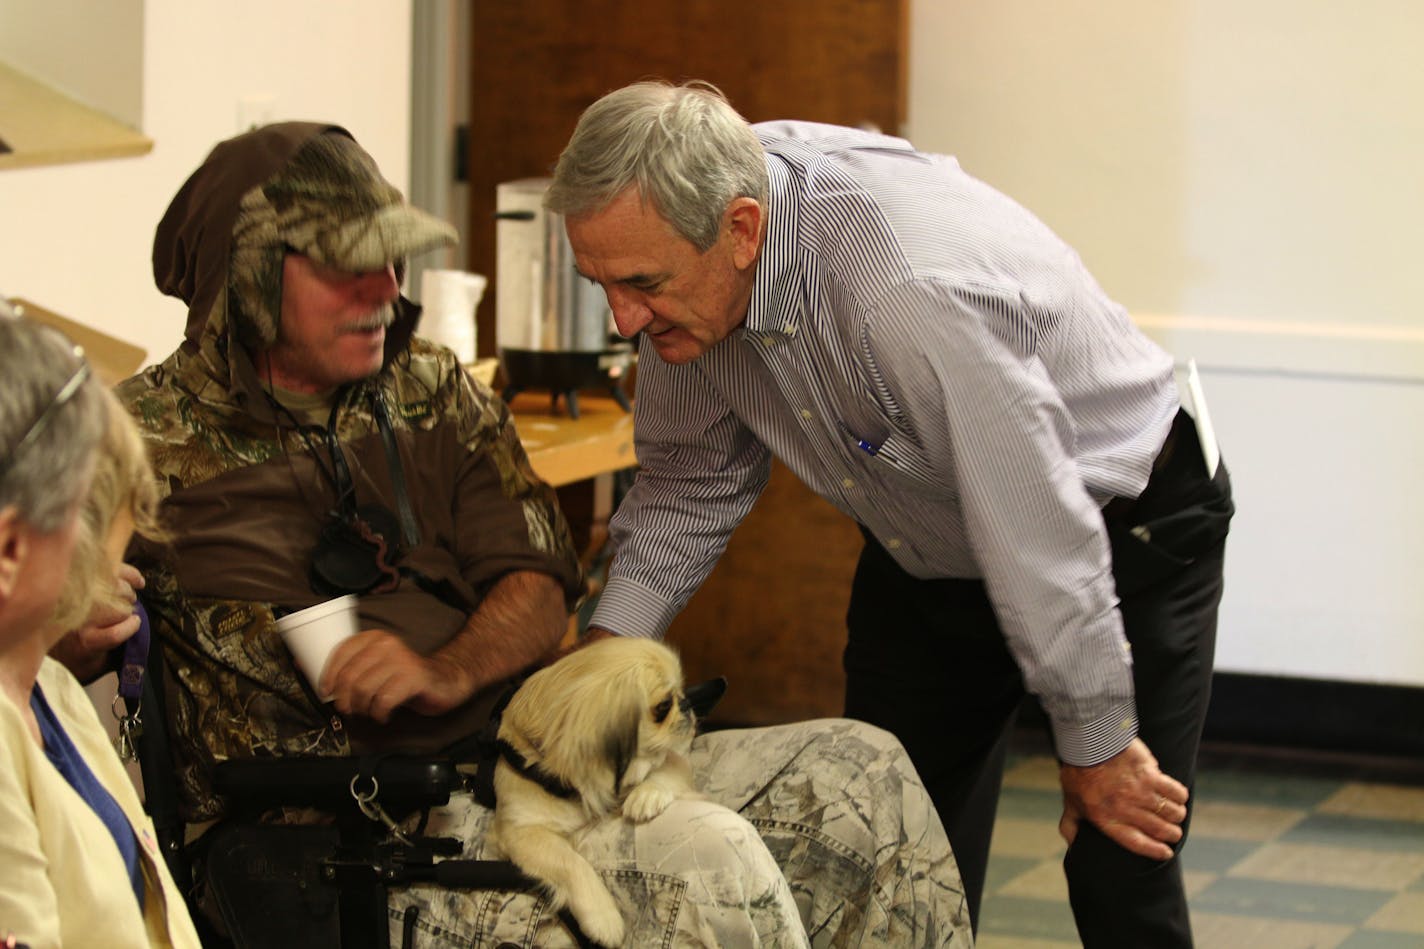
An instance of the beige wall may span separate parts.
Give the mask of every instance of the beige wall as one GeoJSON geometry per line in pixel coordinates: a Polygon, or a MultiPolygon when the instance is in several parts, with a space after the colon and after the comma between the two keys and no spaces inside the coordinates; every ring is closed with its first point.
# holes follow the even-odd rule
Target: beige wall
{"type": "Polygon", "coordinates": [[[1218,665],[1232,671],[1424,685],[1424,404],[1424,175],[1424,76],[1416,52],[1424,45],[1424,6],[1405,0],[1363,0],[1347,7],[1324,0],[1108,0],[1069,4],[1048,0],[913,0],[909,132],[921,147],[956,154],[967,170],[1021,200],[1076,247],[1102,283],[1172,352],[1199,362],[1237,490],[1239,512],[1230,546],[1218,665]]]}
{"type": "Polygon", "coordinates": [[[100,4],[87,0],[0,0],[0,60],[15,68],[134,128],[142,124],[143,85],[142,79],[143,23],[144,0],[105,0],[100,4]]]}
{"type": "MultiPolygon", "coordinates": [[[[375,157],[392,182],[406,188],[409,175],[411,1],[404,0],[145,0],[143,7],[143,131],[156,142],[151,154],[139,158],[0,172],[0,287],[147,348],[151,361],[163,358],[181,339],[183,308],[178,301],[160,296],[152,284],[150,260],[152,232],[173,193],[214,143],[237,132],[239,101],[249,97],[271,100],[274,118],[322,119],[344,123],[375,157]]],[[[96,40],[90,56],[107,56],[104,42],[96,40]]]]}

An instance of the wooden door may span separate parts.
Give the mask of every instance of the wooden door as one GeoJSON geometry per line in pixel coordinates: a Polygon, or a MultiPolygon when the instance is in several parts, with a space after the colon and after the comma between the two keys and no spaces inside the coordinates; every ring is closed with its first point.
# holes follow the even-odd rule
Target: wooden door
{"type": "MultiPolygon", "coordinates": [[[[903,125],[906,105],[906,0],[475,0],[472,10],[469,162],[470,269],[494,277],[494,188],[502,181],[549,174],[584,107],[608,91],[639,79],[706,80],[717,85],[748,120],[801,119],[848,125],[871,124],[893,133],[903,125]]],[[[859,537],[855,527],[778,465],[767,493],[733,540],[720,566],[674,626],[669,638],[681,649],[690,679],[726,673],[732,686],[717,715],[722,721],[752,724],[839,713],[842,703],[844,615],[859,537]]],[[[495,287],[489,287],[480,306],[478,337],[482,356],[495,354],[495,287]]]]}

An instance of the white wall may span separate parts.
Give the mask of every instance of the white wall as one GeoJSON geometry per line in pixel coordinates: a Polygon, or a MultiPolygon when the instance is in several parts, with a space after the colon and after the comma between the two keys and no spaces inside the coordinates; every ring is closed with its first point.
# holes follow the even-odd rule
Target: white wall
{"type": "Polygon", "coordinates": [[[909,133],[922,148],[956,154],[967,170],[1021,200],[1076,247],[1099,279],[1170,351],[1198,360],[1235,484],[1239,510],[1230,544],[1218,659],[1222,670],[1424,685],[1424,396],[1424,175],[1424,75],[1416,53],[1424,44],[1424,7],[1409,0],[1362,0],[1347,7],[1321,0],[1101,0],[1087,5],[1040,0],[912,0],[909,133]]]}
{"type": "Polygon", "coordinates": [[[142,121],[143,0],[105,0],[100,4],[89,0],[0,0],[0,60],[36,79],[129,126],[139,126],[142,121]]]}
{"type": "MultiPolygon", "coordinates": [[[[374,157],[390,180],[405,190],[409,176],[411,0],[144,0],[144,132],[156,142],[151,154],[137,158],[0,172],[0,291],[21,296],[146,348],[151,362],[160,360],[180,342],[185,310],[179,301],[161,296],[152,283],[150,256],[153,231],[173,194],[214,144],[238,131],[238,102],[245,97],[272,98],[274,119],[330,120],[346,126],[374,157]]],[[[106,56],[102,43],[90,55],[106,56]]]]}

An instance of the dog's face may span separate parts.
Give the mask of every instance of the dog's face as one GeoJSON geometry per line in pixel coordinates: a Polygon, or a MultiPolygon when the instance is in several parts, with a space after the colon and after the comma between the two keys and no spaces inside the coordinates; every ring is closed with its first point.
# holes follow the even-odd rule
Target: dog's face
{"type": "Polygon", "coordinates": [[[590,645],[535,673],[522,685],[505,710],[499,734],[536,767],[578,790],[587,807],[597,812],[611,812],[621,797],[673,754],[686,755],[695,733],[695,716],[684,695],[681,665],[674,650],[653,640],[613,637],[590,645]]]}

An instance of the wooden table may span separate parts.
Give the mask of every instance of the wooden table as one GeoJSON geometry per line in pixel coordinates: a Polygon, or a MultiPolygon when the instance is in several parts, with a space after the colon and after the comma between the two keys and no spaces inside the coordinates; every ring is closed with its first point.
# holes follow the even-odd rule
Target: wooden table
{"type": "Polygon", "coordinates": [[[633,417],[608,396],[581,393],[579,397],[580,418],[569,418],[562,401],[558,412],[552,411],[547,393],[521,393],[510,403],[517,429],[536,473],[556,488],[593,478],[608,477],[615,471],[637,465],[633,444],[633,417]]]}
{"type": "MultiPolygon", "coordinates": [[[[633,445],[633,417],[610,397],[579,393],[580,418],[570,418],[561,400],[558,412],[552,409],[548,393],[521,393],[510,404],[520,436],[535,472],[558,490],[560,504],[570,525],[584,570],[590,579],[590,593],[595,593],[599,580],[593,568],[601,555],[608,538],[608,523],[614,508],[614,472],[637,465],[633,445]]],[[[576,613],[570,620],[564,646],[576,641],[580,620],[576,613]]]]}

